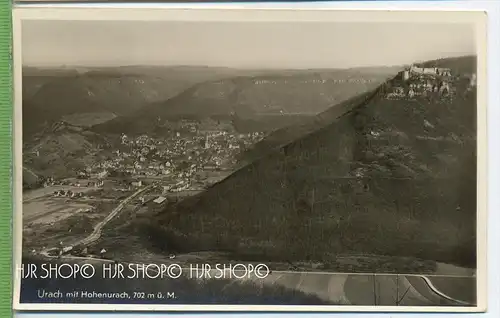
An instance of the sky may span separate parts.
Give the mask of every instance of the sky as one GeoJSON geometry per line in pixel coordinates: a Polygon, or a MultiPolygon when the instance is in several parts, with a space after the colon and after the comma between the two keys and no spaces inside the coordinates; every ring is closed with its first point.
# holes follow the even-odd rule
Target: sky
{"type": "Polygon", "coordinates": [[[375,22],[366,23],[326,22],[267,22],[263,23],[237,22],[90,21],[22,20],[22,46],[23,66],[114,66],[137,65],[197,65],[242,68],[343,68],[363,66],[387,66],[407,64],[444,57],[461,56],[475,53],[475,34],[472,24],[391,23],[375,22]]]}

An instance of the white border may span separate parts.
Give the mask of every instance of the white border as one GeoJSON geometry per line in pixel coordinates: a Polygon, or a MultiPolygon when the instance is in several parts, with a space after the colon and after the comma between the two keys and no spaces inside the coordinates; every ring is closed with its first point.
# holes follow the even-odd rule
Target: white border
{"type": "MultiPolygon", "coordinates": [[[[399,312],[481,312],[486,310],[487,296],[486,292],[487,266],[486,252],[487,204],[487,141],[486,90],[487,86],[486,61],[486,48],[487,24],[483,10],[475,8],[476,13],[468,12],[464,9],[442,10],[418,8],[420,12],[390,8],[379,8],[375,11],[355,11],[352,7],[340,6],[343,10],[324,8],[298,10],[274,8],[247,10],[241,10],[242,5],[211,5],[206,7],[199,5],[121,5],[119,9],[114,5],[53,5],[49,6],[29,5],[19,6],[13,10],[13,31],[14,81],[16,89],[14,93],[14,137],[14,158],[19,161],[22,157],[21,98],[22,73],[20,32],[22,19],[65,20],[124,20],[129,21],[156,20],[179,21],[249,21],[253,22],[272,21],[331,21],[334,16],[336,21],[346,21],[398,22],[407,21],[427,23],[432,22],[443,22],[447,16],[446,23],[475,23],[477,32],[478,64],[478,206],[478,232],[477,252],[478,256],[477,281],[478,303],[476,307],[455,307],[365,306],[301,306],[235,305],[126,305],[72,304],[19,304],[20,278],[15,270],[14,293],[14,310],[106,310],[143,311],[242,311],[309,312],[313,310],[317,312],[351,311],[362,312],[380,312],[384,311],[399,312]]],[[[14,175],[15,179],[14,186],[15,203],[14,228],[22,229],[22,164],[14,164],[14,175]]],[[[22,230],[16,230],[14,234],[14,246],[20,246],[22,230]]],[[[21,249],[14,248],[14,260],[17,265],[21,257],[21,249]]]]}

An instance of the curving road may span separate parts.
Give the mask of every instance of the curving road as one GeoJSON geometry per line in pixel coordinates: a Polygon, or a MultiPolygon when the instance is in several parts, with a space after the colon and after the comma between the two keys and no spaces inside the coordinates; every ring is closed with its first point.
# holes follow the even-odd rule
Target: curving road
{"type": "MultiPolygon", "coordinates": [[[[222,288],[221,292],[230,285],[243,283],[251,281],[254,285],[256,294],[261,293],[265,286],[278,286],[316,296],[322,300],[333,304],[361,306],[473,306],[474,304],[450,297],[434,286],[432,282],[432,276],[414,275],[338,273],[316,272],[273,271],[263,280],[252,275],[241,279],[232,279],[222,287],[218,284],[214,285],[222,288]]],[[[86,263],[92,262],[103,263],[116,263],[113,260],[65,255],[60,258],[86,263]]],[[[216,280],[217,272],[211,274],[212,278],[195,278],[205,285],[208,281],[216,280]]],[[[475,277],[461,277],[474,285],[475,277]]],[[[153,267],[147,270],[154,276],[159,273],[153,267]]],[[[183,275],[189,275],[190,268],[182,268],[183,275]]],[[[124,262],[124,266],[141,264],[124,262]]],[[[165,280],[164,284],[167,289],[169,281],[165,280]]],[[[459,278],[454,275],[449,278],[459,278]]],[[[447,276],[438,276],[443,279],[447,276]]]]}
{"type": "MultiPolygon", "coordinates": [[[[272,271],[264,280],[254,277],[247,278],[258,284],[254,286],[275,285],[289,289],[301,291],[308,294],[313,294],[324,300],[334,303],[349,305],[421,306],[434,306],[438,305],[459,306],[473,306],[473,304],[448,296],[437,288],[433,283],[430,275],[363,274],[345,273],[308,272],[286,271],[272,271]]],[[[91,234],[72,245],[88,245],[96,241],[101,237],[103,228],[120,213],[123,208],[135,198],[145,192],[156,187],[156,183],[138,190],[119,203],[102,221],[97,224],[91,234]]],[[[61,255],[60,258],[69,259],[76,261],[87,262],[111,263],[115,261],[88,257],[80,257],[69,255],[61,255]]],[[[39,252],[44,256],[50,258],[59,258],[48,253],[56,248],[52,248],[39,252]]],[[[476,282],[474,277],[464,277],[450,276],[450,278],[461,278],[465,280],[472,280],[471,284],[476,282]]],[[[229,284],[238,283],[237,279],[229,284]]],[[[443,275],[437,277],[446,278],[447,276],[443,275]]],[[[185,272],[190,272],[186,267],[185,272]]]]}
{"type": "MultiPolygon", "coordinates": [[[[96,241],[100,238],[102,233],[102,229],[112,220],[116,217],[127,204],[141,194],[158,186],[154,183],[150,185],[138,190],[120,202],[104,219],[95,226],[93,231],[86,237],[76,242],[71,246],[84,245],[88,245],[96,241]]],[[[39,253],[47,257],[56,257],[51,255],[48,253],[56,248],[51,248],[42,251],[39,253]]]]}
{"type": "Polygon", "coordinates": [[[95,226],[93,231],[90,235],[73,245],[88,245],[94,242],[99,239],[102,233],[102,229],[115,217],[119,214],[124,207],[139,195],[155,187],[155,184],[152,184],[144,188],[138,190],[118,204],[118,206],[113,209],[110,214],[95,226]]]}

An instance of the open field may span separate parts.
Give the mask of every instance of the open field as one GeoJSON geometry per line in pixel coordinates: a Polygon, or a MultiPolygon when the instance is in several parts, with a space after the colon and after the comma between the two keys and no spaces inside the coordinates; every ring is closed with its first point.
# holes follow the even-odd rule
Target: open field
{"type": "Polygon", "coordinates": [[[87,209],[93,208],[92,206],[85,202],[73,200],[66,198],[55,198],[51,197],[53,192],[61,190],[68,190],[76,192],[87,192],[93,189],[92,188],[65,186],[61,185],[31,190],[23,193],[23,220],[24,224],[52,224],[56,222],[61,221],[71,216],[73,216],[87,209]]]}
{"type": "Polygon", "coordinates": [[[72,202],[69,200],[61,199],[57,199],[41,199],[31,200],[23,204],[23,221],[27,224],[53,224],[54,222],[58,222],[92,207],[91,205],[77,202],[72,202]]]}
{"type": "Polygon", "coordinates": [[[60,190],[70,190],[76,192],[82,192],[91,193],[95,188],[78,187],[58,185],[29,191],[24,193],[23,208],[23,221],[24,225],[23,234],[23,247],[30,250],[35,249],[37,250],[59,246],[60,243],[69,244],[82,238],[89,234],[97,223],[108,215],[112,209],[117,203],[113,200],[98,200],[90,198],[73,199],[61,197],[52,197],[52,192],[60,190]]]}
{"type": "Polygon", "coordinates": [[[102,231],[105,226],[125,209],[132,207],[133,200],[139,195],[151,189],[155,185],[149,185],[119,200],[103,200],[96,202],[93,206],[87,205],[88,201],[85,199],[80,202],[73,200],[69,200],[57,198],[42,198],[35,201],[30,201],[32,210],[33,220],[37,218],[51,218],[49,223],[37,224],[31,222],[24,227],[23,236],[23,246],[35,253],[38,249],[38,253],[42,255],[57,254],[60,247],[72,248],[76,246],[81,247],[85,247],[92,244],[101,238],[102,231]],[[57,203],[67,205],[58,209],[47,209],[42,212],[40,206],[49,205],[57,205],[57,203]],[[73,206],[79,205],[77,210],[69,209],[68,202],[73,206]],[[59,215],[60,209],[67,213],[64,218],[59,215]],[[85,205],[86,213],[80,213],[85,209],[80,207],[81,205],[85,205]]]}
{"type": "Polygon", "coordinates": [[[61,190],[77,192],[86,192],[91,190],[94,188],[80,187],[60,185],[55,185],[57,186],[53,186],[44,188],[40,188],[32,190],[27,191],[23,193],[23,204],[26,202],[43,197],[50,195],[54,192],[57,191],[61,190]]]}

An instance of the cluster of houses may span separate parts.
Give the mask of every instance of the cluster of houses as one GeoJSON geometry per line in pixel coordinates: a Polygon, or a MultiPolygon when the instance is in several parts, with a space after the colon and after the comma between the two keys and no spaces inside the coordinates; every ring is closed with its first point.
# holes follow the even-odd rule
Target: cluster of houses
{"type": "MultiPolygon", "coordinates": [[[[171,133],[161,137],[144,135],[138,136],[129,136],[122,134],[118,140],[121,144],[119,149],[114,150],[110,156],[88,167],[81,173],[83,178],[104,179],[107,174],[118,177],[135,178],[126,181],[125,188],[131,189],[143,187],[142,178],[159,178],[168,181],[173,185],[163,191],[173,193],[193,189],[197,180],[203,178],[203,171],[220,171],[232,168],[236,161],[235,155],[248,146],[257,142],[264,137],[264,133],[255,133],[241,134],[234,131],[224,129],[224,125],[217,121],[195,122],[185,120],[177,122],[169,122],[172,126],[171,133]]],[[[99,180],[97,186],[101,185],[99,180]]]]}
{"type": "Polygon", "coordinates": [[[82,179],[94,178],[95,179],[104,179],[108,174],[108,170],[106,169],[102,169],[98,171],[93,172],[93,169],[89,167],[84,170],[86,171],[79,171],[77,174],[77,178],[82,179]]]}
{"type": "MultiPolygon", "coordinates": [[[[203,168],[207,161],[212,161],[217,166],[222,165],[226,158],[235,151],[239,150],[240,146],[237,141],[219,144],[221,140],[232,140],[232,136],[228,136],[227,132],[208,132],[203,136],[191,136],[191,138],[182,138],[176,135],[173,140],[169,140],[166,145],[159,141],[143,136],[131,141],[126,135],[122,135],[122,143],[127,143],[130,145],[134,145],[131,153],[117,153],[117,157],[116,161],[122,164],[110,164],[110,167],[117,169],[122,169],[126,172],[134,175],[139,174],[147,176],[172,175],[180,171],[192,174],[198,170],[203,168]],[[188,162],[190,166],[180,168],[181,163],[188,162]],[[128,163],[123,163],[124,160],[118,160],[121,156],[122,159],[128,159],[128,163]],[[158,147],[149,143],[155,143],[165,146],[158,147]]],[[[183,176],[179,174],[178,177],[182,178],[183,176]]]]}
{"type": "MultiPolygon", "coordinates": [[[[100,179],[98,179],[94,181],[89,181],[85,184],[80,183],[80,181],[73,182],[69,181],[67,181],[59,182],[60,185],[65,185],[75,187],[88,187],[99,188],[103,187],[104,183],[104,180],[100,179]]],[[[78,176],[81,176],[82,173],[79,173],[78,176]]],[[[52,184],[53,185],[56,183],[52,184]]]]}
{"type": "MultiPolygon", "coordinates": [[[[151,177],[164,176],[188,183],[200,170],[217,170],[234,163],[235,153],[240,152],[241,148],[254,143],[263,138],[263,133],[240,134],[214,129],[210,130],[205,127],[202,133],[182,135],[178,132],[166,138],[155,138],[144,135],[137,137],[130,137],[122,133],[120,140],[124,149],[114,151],[114,156],[96,164],[92,169],[105,172],[109,169],[126,175],[151,177]]],[[[191,127],[189,122],[182,122],[182,128],[191,127]]],[[[138,187],[135,183],[129,187],[138,187]]],[[[184,185],[178,187],[183,189],[184,185]]]]}
{"type": "Polygon", "coordinates": [[[187,190],[191,187],[191,183],[189,180],[181,179],[176,183],[172,185],[167,185],[163,186],[163,193],[167,193],[169,192],[174,193],[183,191],[187,190]]]}
{"type": "Polygon", "coordinates": [[[79,209],[78,212],[86,213],[95,212],[96,210],[96,208],[92,206],[93,207],[88,207],[79,209]]]}
{"type": "Polygon", "coordinates": [[[58,182],[52,177],[48,177],[43,183],[43,187],[48,187],[53,186],[58,184],[58,182]]]}
{"type": "Polygon", "coordinates": [[[98,188],[103,187],[104,183],[104,181],[103,180],[100,180],[96,181],[89,181],[87,185],[87,187],[93,187],[98,188]]]}
{"type": "Polygon", "coordinates": [[[44,187],[48,187],[62,185],[76,187],[83,187],[81,186],[89,187],[93,187],[98,188],[103,186],[104,185],[104,181],[99,179],[96,181],[89,181],[86,185],[82,185],[79,181],[74,182],[67,180],[54,180],[51,176],[44,181],[43,185],[44,187]]]}
{"type": "Polygon", "coordinates": [[[79,198],[83,197],[83,192],[74,192],[70,190],[57,190],[59,191],[55,191],[53,194],[54,197],[62,197],[75,198],[79,198]]]}
{"type": "MultiPolygon", "coordinates": [[[[164,196],[159,196],[153,199],[149,201],[152,202],[156,204],[161,204],[167,201],[167,198],[164,196]]],[[[138,200],[140,204],[144,205],[147,201],[148,202],[144,197],[140,197],[138,200]]]]}

